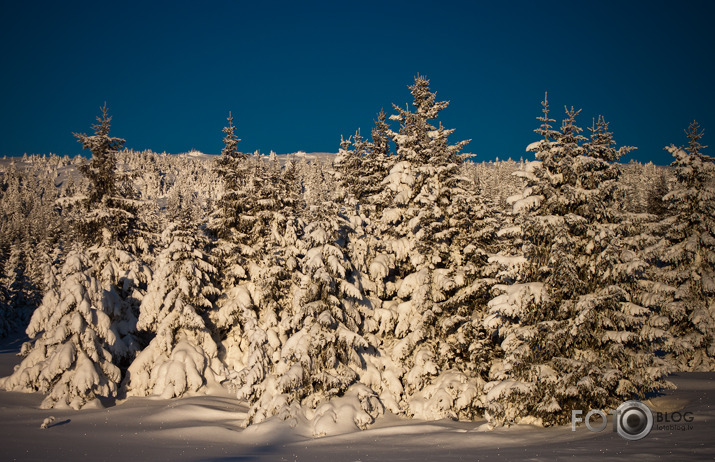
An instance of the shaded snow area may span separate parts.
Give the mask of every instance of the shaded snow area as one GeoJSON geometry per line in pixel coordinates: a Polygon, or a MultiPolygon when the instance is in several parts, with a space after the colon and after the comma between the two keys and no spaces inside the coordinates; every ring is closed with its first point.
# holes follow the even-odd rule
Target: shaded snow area
{"type": "MultiPolygon", "coordinates": [[[[274,418],[244,430],[241,426],[249,407],[227,391],[216,390],[211,396],[194,396],[171,400],[134,397],[118,404],[77,411],[66,409],[40,410],[43,395],[0,391],[0,452],[2,461],[150,460],[155,461],[346,461],[461,460],[470,461],[493,460],[515,460],[550,461],[563,459],[651,461],[656,460],[714,460],[715,444],[712,437],[715,431],[715,373],[682,373],[670,377],[679,388],[654,397],[648,403],[656,411],[672,420],[675,411],[692,413],[692,423],[656,423],[649,436],[639,441],[627,441],[613,431],[611,424],[601,433],[590,432],[583,424],[572,431],[570,426],[543,428],[520,425],[488,431],[484,421],[471,422],[406,420],[389,414],[381,417],[364,431],[328,427],[328,436],[314,439],[309,422],[293,419],[279,421],[274,418]]],[[[4,342],[0,349],[0,376],[8,375],[19,361],[17,355],[21,341],[4,342]]],[[[338,400],[332,413],[350,412],[340,408],[338,400]]]]}

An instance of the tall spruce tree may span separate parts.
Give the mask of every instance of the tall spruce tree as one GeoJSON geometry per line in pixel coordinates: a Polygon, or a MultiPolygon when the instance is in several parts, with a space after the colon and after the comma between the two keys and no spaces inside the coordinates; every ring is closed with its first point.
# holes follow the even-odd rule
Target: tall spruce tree
{"type": "Polygon", "coordinates": [[[105,294],[106,308],[126,348],[120,357],[114,359],[125,370],[142,345],[136,335],[136,325],[140,304],[151,276],[151,270],[140,257],[143,226],[137,219],[140,203],[137,199],[131,172],[120,171],[118,167],[118,151],[125,143],[125,139],[110,136],[111,119],[105,102],[96,124],[92,126],[94,135],[74,134],[83,147],[91,151],[92,156],[88,163],[80,164],[79,169],[89,182],[89,193],[84,202],[85,213],[76,216],[80,232],[88,246],[86,252],[98,269],[98,280],[105,294]]]}
{"type": "Polygon", "coordinates": [[[366,251],[369,281],[364,283],[373,308],[365,327],[380,338],[384,359],[377,361],[368,360],[372,385],[390,411],[427,418],[471,415],[476,411],[474,397],[478,395],[479,381],[465,351],[483,328],[470,328],[475,294],[487,287],[480,283],[478,273],[466,269],[465,248],[459,236],[468,232],[465,219],[469,203],[465,178],[460,175],[463,156],[459,153],[467,141],[450,144],[447,138],[454,130],[432,124],[449,103],[436,101],[436,94],[431,92],[427,78],[418,76],[410,88],[413,99],[412,108],[395,107],[396,113],[389,118],[399,124],[399,130],[385,130],[396,147],[395,162],[381,183],[384,189],[375,200],[380,202],[381,215],[370,231],[377,237],[366,251]]]}
{"type": "Polygon", "coordinates": [[[124,369],[141,346],[135,336],[138,307],[151,272],[133,253],[137,225],[131,185],[124,176],[116,174],[116,155],[125,140],[109,136],[111,118],[105,104],[94,126],[94,135],[76,134],[78,141],[93,153],[90,161],[79,166],[89,183],[89,193],[60,203],[79,203],[83,212],[70,215],[76,219],[75,226],[83,240],[73,244],[73,249],[56,281],[48,285],[42,302],[33,315],[27,332],[31,339],[23,347],[24,360],[4,385],[13,389],[41,391],[49,394],[44,405],[51,407],[57,404],[80,407],[96,396],[115,397],[124,369]],[[59,303],[62,307],[57,311],[54,306],[59,303]],[[46,374],[37,370],[46,367],[46,374]]]}
{"type": "Polygon", "coordinates": [[[297,243],[297,212],[289,197],[293,194],[288,192],[296,187],[280,169],[274,154],[268,161],[260,156],[252,156],[250,187],[255,200],[251,213],[253,226],[246,242],[249,256],[246,261],[246,278],[235,284],[227,286],[217,302],[218,309],[214,314],[215,323],[222,332],[223,359],[231,372],[230,380],[238,391],[239,398],[254,402],[264,393],[266,385],[264,379],[278,360],[284,331],[280,324],[280,314],[286,310],[292,271],[297,267],[295,247],[297,243]]]}
{"type": "Polygon", "coordinates": [[[715,203],[715,165],[712,158],[700,152],[706,147],[699,143],[704,133],[697,122],[693,122],[686,131],[688,142],[687,147],[676,147],[672,145],[666,148],[675,158],[671,166],[675,171],[676,181],[672,190],[662,198],[668,209],[666,216],[659,224],[662,240],[651,249],[654,266],[660,267],[655,276],[663,285],[660,291],[667,299],[660,314],[668,318],[670,339],[664,346],[664,350],[671,356],[674,366],[680,370],[709,371],[715,367],[715,203]]]}
{"type": "Polygon", "coordinates": [[[526,419],[546,425],[566,422],[572,409],[613,409],[625,399],[633,398],[665,385],[660,379],[665,370],[658,367],[644,332],[650,313],[648,309],[635,303],[628,291],[631,280],[638,279],[643,265],[632,261],[632,252],[625,252],[618,231],[619,218],[612,198],[619,171],[611,163],[630,148],[616,149],[606,124],[601,118],[588,141],[575,121],[579,111],[568,109],[559,131],[550,126],[548,102],[544,99],[541,126],[535,131],[544,138],[528,147],[536,153],[536,160],[520,174],[528,180],[522,195],[512,198],[515,211],[521,214],[517,222],[521,228],[522,257],[502,259],[511,280],[494,287],[497,297],[489,302],[490,315],[483,323],[498,336],[502,357],[495,361],[490,372],[491,382],[485,386],[484,404],[489,421],[498,424],[506,424],[526,419]]]}

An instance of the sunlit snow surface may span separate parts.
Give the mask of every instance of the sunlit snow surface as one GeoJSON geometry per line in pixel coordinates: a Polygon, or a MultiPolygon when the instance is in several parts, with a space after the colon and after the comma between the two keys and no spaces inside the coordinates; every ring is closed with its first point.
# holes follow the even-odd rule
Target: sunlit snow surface
{"type": "MultiPolygon", "coordinates": [[[[469,461],[492,460],[613,460],[713,460],[715,456],[715,373],[688,373],[674,376],[671,380],[680,388],[653,399],[651,404],[661,411],[693,412],[692,430],[674,431],[654,429],[645,439],[631,442],[624,440],[609,427],[601,433],[592,433],[582,426],[572,433],[570,426],[551,428],[520,426],[490,431],[483,430],[483,422],[457,422],[446,420],[431,422],[401,419],[390,415],[381,418],[366,430],[343,433],[336,427],[332,436],[313,438],[307,422],[292,420],[279,422],[274,420],[246,429],[239,426],[248,408],[225,390],[216,390],[212,396],[198,396],[172,400],[132,398],[118,405],[78,411],[55,409],[39,410],[43,395],[0,391],[0,460],[47,461],[105,460],[110,461],[251,461],[264,460],[287,461],[343,461],[462,460],[469,461]],[[48,417],[55,418],[46,430],[40,427],[48,417]]],[[[19,341],[5,341],[0,346],[0,376],[7,376],[18,361],[19,341]]]]}

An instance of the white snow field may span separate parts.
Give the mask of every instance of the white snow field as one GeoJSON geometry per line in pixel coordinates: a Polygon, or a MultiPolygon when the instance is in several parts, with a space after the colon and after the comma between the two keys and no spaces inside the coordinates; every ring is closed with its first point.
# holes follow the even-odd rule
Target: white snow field
{"type": "MultiPolygon", "coordinates": [[[[121,403],[76,411],[68,409],[40,409],[43,395],[0,391],[0,460],[5,461],[165,461],[403,461],[414,460],[437,461],[528,460],[532,461],[577,460],[620,460],[639,461],[668,460],[715,460],[715,373],[683,373],[670,377],[679,388],[652,398],[648,403],[654,410],[671,419],[691,413],[692,421],[675,423],[656,422],[650,434],[642,440],[627,441],[614,432],[611,425],[598,434],[581,425],[573,432],[570,426],[543,428],[521,425],[489,431],[483,421],[472,422],[407,420],[390,415],[382,416],[365,431],[334,428],[331,436],[313,438],[308,423],[294,420],[280,421],[273,419],[245,429],[240,426],[248,407],[227,390],[217,389],[210,395],[167,400],[133,397],[121,403]]],[[[0,344],[0,376],[9,375],[20,358],[16,356],[22,341],[5,341],[0,344]]]]}

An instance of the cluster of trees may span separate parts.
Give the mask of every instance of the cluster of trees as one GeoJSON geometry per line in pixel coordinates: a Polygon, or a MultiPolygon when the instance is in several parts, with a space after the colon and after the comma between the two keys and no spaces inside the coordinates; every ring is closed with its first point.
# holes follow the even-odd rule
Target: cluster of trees
{"type": "Polygon", "coordinates": [[[247,425],[271,418],[309,418],[317,435],[343,418],[362,429],[383,412],[428,419],[486,417],[494,426],[526,421],[548,425],[566,422],[572,409],[617,407],[621,402],[670,385],[663,378],[672,370],[713,370],[715,354],[713,160],[701,152],[702,131],[695,122],[687,129],[688,146],[667,148],[676,158],[670,169],[615,162],[632,148],[618,148],[603,117],[594,122],[586,137],[577,123],[578,110],[568,109],[560,127],[554,128],[546,98],[531,161],[476,164],[462,151],[467,142],[449,143],[452,131],[435,121],[449,103],[438,101],[424,76],[411,85],[412,107],[394,107],[395,115],[379,114],[369,140],[358,133],[343,141],[332,165],[239,152],[233,119],[229,116],[221,155],[214,161],[120,150],[125,141],[109,135],[111,118],[104,107],[92,135],[75,135],[93,157],[76,168],[82,176],[72,177],[72,161],[61,162],[64,176],[56,168],[20,173],[14,165],[3,173],[3,203],[35,201],[3,214],[14,217],[3,230],[2,333],[23,322],[20,306],[36,307],[29,322],[22,363],[0,385],[7,390],[40,391],[48,396],[42,405],[82,407],[99,399],[154,395],[170,398],[229,384],[250,406],[247,425]],[[36,223],[34,232],[14,223],[36,223]]]}

